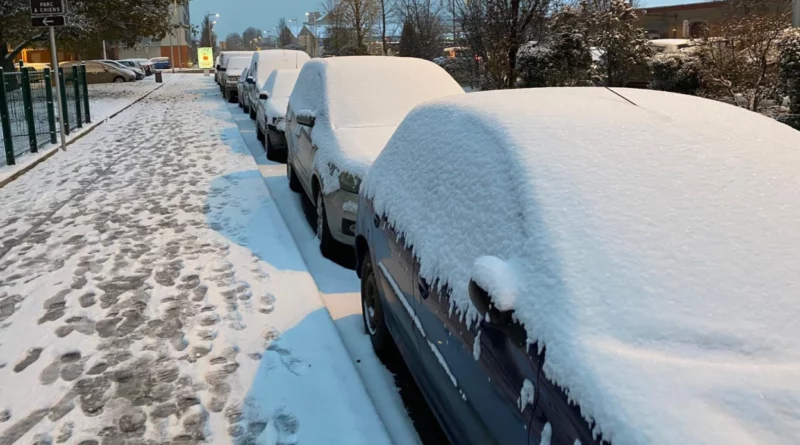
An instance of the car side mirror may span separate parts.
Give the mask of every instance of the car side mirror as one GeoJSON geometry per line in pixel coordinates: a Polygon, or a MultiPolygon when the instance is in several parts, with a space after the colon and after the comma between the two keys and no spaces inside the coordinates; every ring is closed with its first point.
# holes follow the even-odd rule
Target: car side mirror
{"type": "Polygon", "coordinates": [[[254,78],[250,76],[249,75],[246,79],[246,83],[251,84],[251,85],[255,84],[254,78]]]}
{"type": "Polygon", "coordinates": [[[514,310],[501,310],[494,305],[488,292],[474,281],[470,279],[469,288],[469,296],[471,301],[482,318],[483,326],[503,333],[516,345],[523,347],[528,343],[527,333],[524,327],[513,318],[514,310]]]}
{"type": "Polygon", "coordinates": [[[222,67],[219,68],[220,72],[226,72],[226,68],[222,67]]]}
{"type": "Polygon", "coordinates": [[[267,100],[268,98],[268,94],[265,92],[261,92],[259,96],[259,99],[262,100],[267,100]]]}
{"type": "Polygon", "coordinates": [[[315,117],[306,115],[300,115],[295,117],[298,124],[303,125],[309,127],[313,127],[315,123],[315,117]]]}

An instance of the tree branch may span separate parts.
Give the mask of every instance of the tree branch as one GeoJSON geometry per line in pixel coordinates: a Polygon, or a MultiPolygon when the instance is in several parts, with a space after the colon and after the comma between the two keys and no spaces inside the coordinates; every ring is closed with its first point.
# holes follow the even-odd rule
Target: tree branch
{"type": "Polygon", "coordinates": [[[11,60],[15,57],[26,47],[31,43],[40,40],[44,40],[48,33],[47,31],[43,31],[38,35],[24,41],[10,51],[4,58],[4,62],[11,60]]]}

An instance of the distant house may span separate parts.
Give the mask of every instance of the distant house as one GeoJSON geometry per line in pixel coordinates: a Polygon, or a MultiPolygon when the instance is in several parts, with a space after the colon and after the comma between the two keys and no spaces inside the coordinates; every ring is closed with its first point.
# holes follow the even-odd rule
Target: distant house
{"type": "MultiPolygon", "coordinates": [[[[634,9],[638,19],[638,25],[645,30],[649,38],[653,39],[664,38],[680,38],[687,39],[703,37],[708,31],[712,37],[714,25],[721,21],[725,16],[734,11],[734,3],[730,1],[711,1],[707,2],[655,7],[650,7],[634,9]]],[[[791,0],[766,0],[762,8],[749,12],[762,14],[784,12],[791,8],[791,0]]],[[[746,13],[749,11],[740,11],[746,13]]]]}

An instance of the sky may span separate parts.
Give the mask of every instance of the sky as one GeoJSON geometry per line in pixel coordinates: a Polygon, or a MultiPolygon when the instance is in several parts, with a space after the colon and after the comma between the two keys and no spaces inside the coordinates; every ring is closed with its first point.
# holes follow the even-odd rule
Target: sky
{"type": "MultiPolygon", "coordinates": [[[[321,0],[191,0],[190,5],[191,20],[193,24],[201,25],[203,18],[208,12],[220,14],[215,30],[216,34],[222,39],[230,33],[236,32],[241,33],[248,27],[253,27],[268,31],[275,32],[273,28],[281,17],[288,19],[297,19],[302,23],[305,19],[305,12],[322,11],[321,0]]],[[[289,23],[290,27],[296,30],[294,23],[289,23]]]]}
{"type": "MultiPolygon", "coordinates": [[[[191,0],[190,5],[190,11],[193,24],[200,25],[205,14],[209,12],[220,14],[215,30],[217,35],[223,40],[228,33],[236,32],[240,33],[250,26],[275,33],[273,28],[281,17],[292,19],[296,18],[302,23],[305,19],[305,12],[316,11],[323,11],[321,0],[191,0]]],[[[659,6],[675,4],[695,3],[701,0],[643,0],[643,6],[659,6]]],[[[294,22],[288,24],[296,31],[294,22]]]]}

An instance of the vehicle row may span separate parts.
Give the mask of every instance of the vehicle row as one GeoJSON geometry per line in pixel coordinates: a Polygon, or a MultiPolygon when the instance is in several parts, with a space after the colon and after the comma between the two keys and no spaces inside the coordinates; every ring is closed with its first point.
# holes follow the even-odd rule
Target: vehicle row
{"type": "Polygon", "coordinates": [[[400,353],[450,441],[455,444],[641,444],[794,443],[800,432],[800,304],[799,230],[800,197],[800,133],[767,117],[716,101],[656,91],[621,88],[549,88],[465,93],[445,71],[427,60],[390,57],[337,57],[272,68],[262,77],[269,55],[251,56],[235,86],[238,103],[254,117],[269,153],[272,129],[285,140],[287,177],[291,190],[306,194],[316,207],[316,230],[324,255],[349,244],[354,247],[365,331],[379,357],[400,353]]]}

